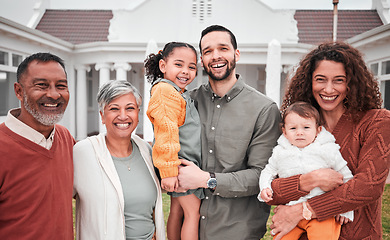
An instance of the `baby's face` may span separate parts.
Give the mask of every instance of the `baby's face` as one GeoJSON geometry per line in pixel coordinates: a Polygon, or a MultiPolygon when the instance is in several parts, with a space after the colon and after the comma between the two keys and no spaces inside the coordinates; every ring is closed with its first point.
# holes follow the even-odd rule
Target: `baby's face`
{"type": "Polygon", "coordinates": [[[284,136],[286,137],[291,144],[297,147],[302,148],[306,147],[314,141],[317,135],[320,131],[322,127],[317,127],[316,122],[314,118],[304,118],[293,112],[291,112],[286,116],[283,131],[284,136]]]}

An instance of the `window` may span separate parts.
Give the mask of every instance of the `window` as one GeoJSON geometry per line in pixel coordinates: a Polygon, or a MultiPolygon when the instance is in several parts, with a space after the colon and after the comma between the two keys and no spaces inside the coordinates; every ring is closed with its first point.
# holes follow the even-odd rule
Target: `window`
{"type": "Polygon", "coordinates": [[[380,63],[373,63],[375,64],[371,64],[370,67],[372,71],[372,73],[375,75],[373,76],[378,76],[379,64],[380,63]]]}
{"type": "Polygon", "coordinates": [[[12,54],[12,66],[17,67],[18,67],[21,62],[23,61],[23,57],[20,55],[16,54],[12,54]]]}
{"type": "Polygon", "coordinates": [[[369,65],[373,73],[379,82],[379,86],[381,94],[383,101],[383,107],[390,110],[390,61],[389,59],[385,59],[377,62],[374,62],[369,65]]]}
{"type": "Polygon", "coordinates": [[[19,103],[19,102],[15,95],[13,91],[13,85],[16,80],[16,73],[2,72],[0,72],[0,116],[5,116],[7,113],[9,109],[13,108],[18,107],[19,103]]]}
{"type": "Polygon", "coordinates": [[[8,61],[8,52],[0,51],[0,64],[4,65],[8,65],[9,64],[8,61]]]}
{"type": "Polygon", "coordinates": [[[390,60],[386,61],[383,61],[382,64],[381,75],[383,75],[390,74],[390,60]]]}
{"type": "Polygon", "coordinates": [[[390,109],[390,81],[383,81],[381,84],[381,92],[383,100],[384,108],[389,109],[390,109]]]}

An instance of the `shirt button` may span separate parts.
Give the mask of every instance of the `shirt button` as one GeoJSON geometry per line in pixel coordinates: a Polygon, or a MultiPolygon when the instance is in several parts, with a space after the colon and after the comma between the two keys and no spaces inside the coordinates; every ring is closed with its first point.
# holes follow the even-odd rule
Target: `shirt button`
{"type": "Polygon", "coordinates": [[[202,216],[202,219],[205,219],[205,216],[202,216]]]}
{"type": "Polygon", "coordinates": [[[210,149],[209,152],[212,153],[214,151],[210,149]]]}
{"type": "Polygon", "coordinates": [[[216,195],[220,195],[218,192],[216,195]]]}
{"type": "Polygon", "coordinates": [[[220,108],[220,105],[217,105],[217,108],[220,108]]]}
{"type": "Polygon", "coordinates": [[[207,200],[210,198],[207,196],[204,198],[207,200]]]}
{"type": "Polygon", "coordinates": [[[211,127],[211,130],[215,130],[215,127],[211,127]]]}

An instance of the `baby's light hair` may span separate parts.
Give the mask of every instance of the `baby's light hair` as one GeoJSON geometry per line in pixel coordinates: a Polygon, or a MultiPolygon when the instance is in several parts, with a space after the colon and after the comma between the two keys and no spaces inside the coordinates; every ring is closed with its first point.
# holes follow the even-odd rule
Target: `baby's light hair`
{"type": "Polygon", "coordinates": [[[282,118],[281,127],[284,128],[285,124],[285,120],[288,114],[293,113],[295,113],[304,118],[314,118],[317,126],[318,127],[322,125],[322,120],[318,110],[309,103],[301,101],[299,101],[290,105],[284,112],[282,116],[282,118]]]}

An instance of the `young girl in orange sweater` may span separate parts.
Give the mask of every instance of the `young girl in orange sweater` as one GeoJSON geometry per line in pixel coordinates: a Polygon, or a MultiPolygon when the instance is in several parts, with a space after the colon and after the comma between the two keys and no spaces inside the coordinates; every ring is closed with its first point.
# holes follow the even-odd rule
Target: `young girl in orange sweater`
{"type": "Polygon", "coordinates": [[[181,163],[180,159],[184,159],[192,161],[199,166],[201,158],[201,145],[200,141],[201,128],[199,116],[193,101],[186,90],[186,86],[192,82],[197,74],[197,54],[195,48],[189,44],[178,42],[171,42],[166,44],[163,50],[156,54],[150,54],[145,61],[146,76],[152,85],[150,102],[148,107],[147,114],[154,127],[154,141],[152,154],[154,164],[159,170],[162,179],[161,184],[162,188],[168,191],[171,196],[171,208],[167,225],[167,229],[168,239],[173,240],[177,239],[194,240],[198,240],[199,211],[200,201],[204,196],[203,189],[198,189],[190,190],[184,193],[175,192],[178,187],[178,168],[181,163]]]}

